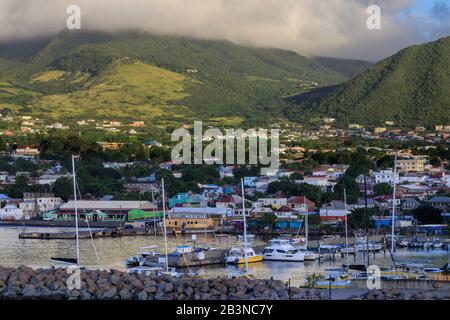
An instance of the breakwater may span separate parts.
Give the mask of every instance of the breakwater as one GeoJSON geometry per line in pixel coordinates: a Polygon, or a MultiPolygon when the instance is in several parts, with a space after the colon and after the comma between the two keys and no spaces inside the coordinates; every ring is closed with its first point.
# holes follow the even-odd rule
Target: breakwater
{"type": "MultiPolygon", "coordinates": [[[[222,277],[207,279],[185,276],[177,278],[169,276],[148,276],[131,274],[114,270],[93,270],[81,269],[79,276],[79,286],[70,287],[71,282],[69,278],[75,274],[63,268],[35,269],[25,266],[17,268],[6,268],[0,266],[0,299],[6,299],[91,300],[95,299],[102,300],[290,300],[316,300],[329,299],[329,291],[325,290],[291,287],[283,281],[268,279],[256,279],[244,277],[232,278],[226,278],[222,277]]],[[[345,290],[339,291],[335,290],[333,294],[335,299],[450,299],[450,293],[446,291],[410,291],[406,292],[391,288],[383,290],[368,290],[349,292],[345,290]]]]}

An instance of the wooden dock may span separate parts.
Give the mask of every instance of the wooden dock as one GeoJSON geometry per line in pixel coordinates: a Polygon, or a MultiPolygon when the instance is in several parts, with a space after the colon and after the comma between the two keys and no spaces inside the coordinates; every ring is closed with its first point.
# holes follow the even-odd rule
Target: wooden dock
{"type": "MultiPolygon", "coordinates": [[[[128,236],[140,236],[154,234],[144,229],[104,229],[100,230],[84,231],[79,231],[79,239],[87,239],[91,238],[91,233],[93,238],[108,238],[128,236]]],[[[76,232],[24,232],[19,234],[19,239],[25,239],[48,240],[69,240],[76,239],[76,232]]]]}

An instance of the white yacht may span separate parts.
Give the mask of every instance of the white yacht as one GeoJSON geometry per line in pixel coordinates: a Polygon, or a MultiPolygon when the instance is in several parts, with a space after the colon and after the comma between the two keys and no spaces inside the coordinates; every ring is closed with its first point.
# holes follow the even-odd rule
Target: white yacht
{"type": "Polygon", "coordinates": [[[304,238],[294,238],[289,241],[292,246],[296,249],[300,251],[304,254],[304,260],[307,261],[314,261],[318,259],[319,257],[319,255],[317,253],[307,250],[307,247],[304,238]]]}
{"type": "Polygon", "coordinates": [[[272,261],[282,261],[299,262],[303,262],[305,259],[305,254],[300,250],[291,245],[289,240],[274,239],[270,241],[270,245],[264,249],[263,254],[263,260],[272,261]]]}

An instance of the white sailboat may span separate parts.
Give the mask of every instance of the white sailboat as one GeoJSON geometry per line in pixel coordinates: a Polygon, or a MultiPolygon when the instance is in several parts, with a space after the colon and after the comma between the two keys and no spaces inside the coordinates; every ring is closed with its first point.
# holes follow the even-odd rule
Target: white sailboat
{"type": "Polygon", "coordinates": [[[73,172],[72,176],[73,180],[73,191],[75,215],[76,247],[76,258],[50,258],[50,262],[51,261],[57,264],[61,264],[66,265],[79,267],[80,265],[80,255],[79,234],[78,217],[77,194],[76,174],[75,165],[75,157],[76,156],[72,155],[72,168],[73,172]]]}
{"type": "Polygon", "coordinates": [[[247,235],[246,222],[245,196],[244,189],[244,184],[243,179],[241,179],[242,197],[243,221],[244,232],[243,236],[244,242],[242,248],[236,247],[231,248],[224,260],[225,264],[245,264],[245,272],[248,272],[248,263],[260,262],[263,260],[263,256],[257,253],[252,249],[248,243],[247,235]]]}

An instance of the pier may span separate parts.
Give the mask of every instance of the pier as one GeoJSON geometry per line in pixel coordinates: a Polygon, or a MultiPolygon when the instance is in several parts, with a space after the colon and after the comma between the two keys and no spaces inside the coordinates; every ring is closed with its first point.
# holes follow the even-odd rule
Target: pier
{"type": "MultiPolygon", "coordinates": [[[[151,233],[145,229],[132,229],[108,229],[85,231],[79,231],[79,239],[100,238],[108,238],[130,236],[138,236],[151,235],[151,233]]],[[[19,234],[19,239],[25,239],[48,240],[69,240],[76,239],[76,232],[23,232],[19,234]]]]}

